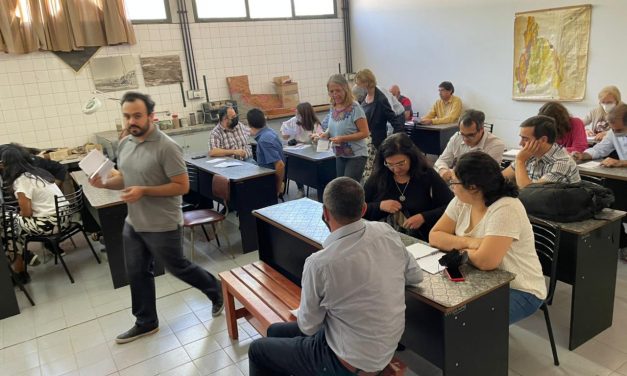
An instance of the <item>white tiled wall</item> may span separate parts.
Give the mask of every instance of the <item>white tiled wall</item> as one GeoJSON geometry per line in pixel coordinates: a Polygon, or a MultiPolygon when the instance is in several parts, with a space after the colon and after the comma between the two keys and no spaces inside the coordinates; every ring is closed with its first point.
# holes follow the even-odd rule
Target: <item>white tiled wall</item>
{"type": "MultiPolygon", "coordinates": [[[[204,93],[202,76],[206,75],[210,100],[229,99],[226,76],[249,75],[252,93],[275,93],[271,81],[274,76],[289,75],[299,83],[300,99],[315,104],[327,104],[326,83],[329,76],[338,71],[338,63],[345,67],[342,18],[305,20],[208,23],[194,23],[190,25],[200,87],[204,93]]],[[[94,87],[88,63],[78,74],[50,52],[37,52],[24,55],[0,54],[0,143],[16,142],[35,147],[77,146],[92,140],[91,135],[96,132],[115,129],[115,121],[119,116],[119,105],[113,101],[105,101],[105,107],[93,115],[84,115],[81,111],[83,104],[91,97],[94,87]]],[[[131,46],[101,47],[95,57],[131,54],[135,59],[140,90],[151,94],[157,103],[157,111],[169,110],[181,114],[197,111],[204,100],[189,101],[184,109],[179,86],[173,85],[144,88],[139,56],[150,56],[180,54],[185,82],[184,89],[188,89],[180,26],[176,24],[135,25],[138,44],[131,46]]],[[[124,92],[110,92],[107,96],[119,98],[124,92]]]]}

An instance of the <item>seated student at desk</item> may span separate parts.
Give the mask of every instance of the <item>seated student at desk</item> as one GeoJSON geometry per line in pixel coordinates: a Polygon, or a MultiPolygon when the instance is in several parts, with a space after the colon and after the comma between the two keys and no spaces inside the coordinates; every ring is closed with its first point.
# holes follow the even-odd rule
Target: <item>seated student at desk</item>
{"type": "Polygon", "coordinates": [[[600,163],[606,167],[627,167],[627,104],[620,104],[613,109],[607,116],[610,128],[603,140],[591,148],[586,149],[583,153],[574,153],[573,156],[577,161],[607,157],[600,163]],[[618,159],[607,156],[616,151],[618,159]]]}
{"type": "Polygon", "coordinates": [[[556,143],[556,128],[554,119],[547,116],[539,115],[526,119],[520,126],[520,144],[523,148],[518,153],[514,162],[501,172],[506,179],[515,180],[519,188],[523,188],[532,183],[549,182],[578,183],[581,179],[575,162],[563,147],[556,143]]]}
{"type": "Polygon", "coordinates": [[[44,158],[39,155],[41,151],[38,149],[26,147],[16,143],[12,143],[10,144],[0,145],[0,150],[10,146],[18,149],[22,153],[23,157],[29,161],[34,166],[45,170],[52,174],[55,179],[55,183],[61,188],[66,177],[67,171],[67,167],[64,165],[56,161],[44,158]]]}
{"type": "Polygon", "coordinates": [[[267,331],[267,337],[254,340],[248,350],[250,376],[296,375],[301,376],[334,375],[378,375],[388,364],[393,356],[405,327],[405,285],[418,283],[423,279],[422,272],[415,259],[411,257],[395,231],[384,223],[364,221],[361,217],[366,209],[363,188],[355,181],[345,176],[331,181],[324,190],[322,218],[331,232],[323,244],[324,249],[314,253],[305,260],[302,276],[302,292],[296,322],[272,324],[267,331]]]}
{"type": "Polygon", "coordinates": [[[571,117],[567,109],[561,104],[557,102],[546,102],[539,110],[538,115],[543,115],[551,117],[555,120],[556,130],[556,143],[566,148],[568,153],[576,152],[580,152],[586,149],[588,146],[585,128],[581,119],[575,117],[571,117]]]}
{"type": "Polygon", "coordinates": [[[456,123],[461,115],[462,107],[462,102],[460,98],[453,95],[454,91],[454,87],[452,83],[448,81],[445,81],[440,84],[438,88],[440,99],[436,101],[429,112],[425,116],[420,119],[420,124],[432,125],[456,123]]]}
{"type": "Polygon", "coordinates": [[[274,130],[266,126],[265,114],[259,109],[253,108],[247,112],[247,119],[251,133],[257,142],[257,164],[262,167],[276,170],[277,194],[281,194],[283,190],[283,181],[285,170],[285,157],[283,151],[283,146],[278,136],[274,130]]]}
{"type": "Polygon", "coordinates": [[[607,114],[616,106],[623,103],[621,100],[621,94],[618,88],[612,85],[604,87],[598,94],[599,105],[587,114],[583,121],[585,126],[591,126],[587,131],[587,136],[595,136],[595,141],[601,141],[605,136],[609,128],[609,125],[606,118],[607,114]]]}
{"type": "Polygon", "coordinates": [[[501,174],[499,164],[487,154],[479,151],[472,151],[461,157],[455,169],[451,185],[456,196],[449,204],[444,214],[434,226],[429,236],[429,241],[432,246],[448,252],[454,249],[467,251],[471,264],[481,270],[491,270],[499,268],[515,274],[515,279],[511,282],[509,312],[509,323],[512,324],[534,313],[540,306],[547,293],[543,272],[535,248],[533,230],[524,207],[518,198],[518,189],[513,182],[505,180],[501,174]]]}
{"type": "Polygon", "coordinates": [[[233,107],[223,107],[218,111],[219,122],[210,133],[209,140],[209,157],[220,157],[227,156],[254,163],[252,149],[248,139],[250,132],[249,128],[239,122],[239,118],[233,107]]]}
{"type": "Polygon", "coordinates": [[[424,156],[405,133],[398,133],[387,138],[380,146],[376,156],[373,172],[364,185],[367,208],[364,218],[370,220],[378,220],[388,217],[393,227],[412,236],[426,241],[431,228],[440,217],[453,195],[444,180],[432,169],[424,156]]]}
{"type": "Polygon", "coordinates": [[[484,126],[485,115],[482,111],[474,110],[467,110],[462,115],[459,122],[459,132],[451,137],[446,147],[435,163],[434,168],[446,182],[452,177],[452,171],[457,161],[464,154],[470,151],[477,150],[483,151],[487,153],[500,163],[505,149],[505,145],[503,141],[489,132],[486,132],[484,126]]]}

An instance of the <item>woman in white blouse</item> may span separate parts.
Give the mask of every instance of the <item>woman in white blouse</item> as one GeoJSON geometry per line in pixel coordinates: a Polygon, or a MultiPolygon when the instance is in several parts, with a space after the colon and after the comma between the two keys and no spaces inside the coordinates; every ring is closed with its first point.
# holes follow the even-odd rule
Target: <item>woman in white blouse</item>
{"type": "Polygon", "coordinates": [[[448,206],[444,214],[431,230],[429,237],[431,245],[445,251],[456,249],[466,251],[472,264],[480,270],[502,269],[514,273],[516,276],[510,285],[509,323],[514,323],[532,314],[539,308],[546,296],[546,286],[541,267],[535,248],[533,231],[524,207],[518,198],[518,189],[514,183],[503,178],[498,163],[487,154],[479,151],[473,151],[462,156],[455,167],[453,179],[449,183],[452,187],[455,197],[448,206]]]}

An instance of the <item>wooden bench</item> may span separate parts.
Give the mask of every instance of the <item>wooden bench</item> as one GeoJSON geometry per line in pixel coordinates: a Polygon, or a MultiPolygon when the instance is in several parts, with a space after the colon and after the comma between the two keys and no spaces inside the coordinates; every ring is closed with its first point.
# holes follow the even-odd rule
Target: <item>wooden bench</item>
{"type": "MultiPolygon", "coordinates": [[[[228,332],[231,339],[238,339],[237,319],[245,317],[250,323],[261,335],[266,336],[268,327],[274,323],[296,321],[296,317],[289,311],[299,308],[301,289],[277,271],[263,262],[259,261],[218,274],[222,283],[228,332]],[[241,308],[235,309],[235,298],[244,306],[241,308]]],[[[404,376],[407,366],[397,358],[393,358],[391,362],[380,375],[385,376],[404,376]]]]}

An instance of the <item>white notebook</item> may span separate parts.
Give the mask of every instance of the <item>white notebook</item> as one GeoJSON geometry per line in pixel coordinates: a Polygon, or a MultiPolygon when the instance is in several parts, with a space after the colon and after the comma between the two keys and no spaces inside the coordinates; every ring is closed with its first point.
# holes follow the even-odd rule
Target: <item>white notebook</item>
{"type": "Polygon", "coordinates": [[[416,243],[406,247],[406,248],[411,255],[416,259],[420,267],[425,271],[431,274],[436,274],[444,269],[439,263],[439,259],[445,254],[434,247],[421,243],[416,243]]]}
{"type": "Polygon", "coordinates": [[[105,183],[110,173],[113,169],[114,165],[99,149],[94,149],[79,162],[79,167],[88,175],[90,179],[97,175],[99,175],[103,183],[105,183]]]}

